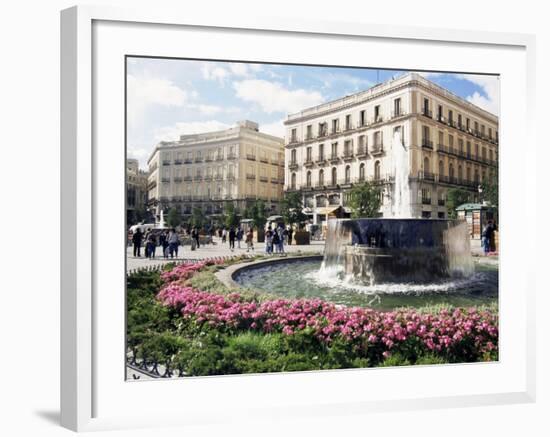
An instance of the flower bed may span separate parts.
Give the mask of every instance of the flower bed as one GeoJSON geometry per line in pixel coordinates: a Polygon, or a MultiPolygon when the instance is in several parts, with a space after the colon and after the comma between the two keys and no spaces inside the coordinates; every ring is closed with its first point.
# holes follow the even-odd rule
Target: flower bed
{"type": "Polygon", "coordinates": [[[432,354],[448,362],[466,362],[498,359],[498,318],[496,314],[487,310],[457,308],[451,311],[443,310],[436,314],[424,314],[409,310],[385,312],[359,307],[342,307],[318,299],[304,300],[275,299],[262,302],[247,300],[237,293],[222,295],[199,290],[186,286],[185,281],[206,266],[222,262],[206,261],[201,263],[180,265],[162,275],[164,285],[157,295],[158,301],[177,312],[187,321],[231,335],[246,332],[252,332],[260,334],[307,335],[329,348],[334,342],[343,343],[358,357],[368,358],[370,365],[376,365],[393,355],[401,356],[408,362],[414,362],[423,355],[432,354]]]}

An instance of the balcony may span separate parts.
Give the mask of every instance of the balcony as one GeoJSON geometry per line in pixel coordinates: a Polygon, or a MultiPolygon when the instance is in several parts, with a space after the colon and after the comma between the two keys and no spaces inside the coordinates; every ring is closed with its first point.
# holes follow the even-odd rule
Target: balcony
{"type": "Polygon", "coordinates": [[[352,185],[352,181],[351,178],[348,178],[338,181],[338,185],[345,187],[348,187],[352,185]]]}
{"type": "Polygon", "coordinates": [[[183,177],[174,177],[174,182],[177,183],[181,183],[183,179],[181,178],[183,177]]]}
{"type": "Polygon", "coordinates": [[[205,162],[211,162],[213,161],[213,157],[209,156],[208,155],[205,159],[205,162]]]}
{"type": "Polygon", "coordinates": [[[404,111],[400,108],[397,110],[392,111],[391,118],[393,119],[401,117],[405,115],[406,115],[404,111]]]}
{"type": "Polygon", "coordinates": [[[190,176],[185,176],[184,179],[184,181],[192,181],[192,177],[190,176]]]}
{"type": "Polygon", "coordinates": [[[280,180],[277,178],[271,178],[270,181],[273,184],[279,184],[280,180]]]}
{"type": "Polygon", "coordinates": [[[204,181],[210,181],[212,180],[212,176],[211,175],[207,175],[204,177],[204,181]]]}
{"type": "Polygon", "coordinates": [[[304,167],[309,168],[311,168],[314,164],[314,162],[311,157],[308,157],[304,163],[304,167]]]}
{"type": "Polygon", "coordinates": [[[359,159],[365,158],[368,156],[368,152],[366,147],[362,146],[364,147],[359,146],[356,153],[356,157],[359,159]]]}
{"type": "Polygon", "coordinates": [[[465,127],[462,123],[458,122],[460,123],[457,123],[456,128],[461,131],[465,131],[465,127]]]}
{"type": "Polygon", "coordinates": [[[194,181],[202,181],[203,177],[201,175],[198,175],[194,176],[194,181]]]}
{"type": "Polygon", "coordinates": [[[222,181],[223,179],[223,175],[221,174],[216,174],[214,178],[217,181],[222,181]]]}
{"type": "Polygon", "coordinates": [[[329,158],[329,160],[331,164],[335,164],[339,162],[339,158],[337,154],[332,154],[329,158]]]}
{"type": "Polygon", "coordinates": [[[294,160],[289,163],[289,168],[290,170],[294,170],[298,169],[299,165],[298,165],[297,161],[294,160]]]}
{"type": "Polygon", "coordinates": [[[424,116],[429,118],[433,118],[432,113],[432,111],[427,108],[423,108],[422,112],[420,113],[424,116]]]}
{"type": "Polygon", "coordinates": [[[348,132],[354,129],[353,124],[350,123],[348,124],[344,127],[344,132],[348,132]]]}
{"type": "Polygon", "coordinates": [[[246,157],[246,159],[252,161],[256,161],[256,156],[252,154],[247,154],[246,157]]]}
{"type": "Polygon", "coordinates": [[[165,167],[166,166],[171,164],[171,161],[169,160],[163,160],[162,163],[165,167]]]}
{"type": "Polygon", "coordinates": [[[237,158],[236,154],[234,153],[230,153],[227,155],[227,159],[229,160],[233,160],[237,158]]]}
{"type": "Polygon", "coordinates": [[[431,205],[431,199],[429,198],[424,198],[423,196],[422,200],[422,204],[425,205],[431,205]]]}
{"type": "Polygon", "coordinates": [[[254,180],[256,179],[256,175],[254,174],[248,174],[247,172],[246,177],[246,179],[249,180],[254,180]]]}
{"type": "Polygon", "coordinates": [[[259,178],[260,182],[262,182],[267,183],[268,181],[268,177],[266,176],[260,176],[259,178]]]}
{"type": "Polygon", "coordinates": [[[262,163],[266,163],[266,165],[269,161],[267,157],[260,157],[259,161],[262,163]]]}
{"type": "Polygon", "coordinates": [[[419,175],[420,179],[426,180],[429,181],[435,181],[435,174],[430,172],[422,171],[421,171],[419,175]]]}
{"type": "Polygon", "coordinates": [[[161,182],[168,183],[170,182],[170,178],[168,177],[162,177],[161,180],[161,182]]]}
{"type": "Polygon", "coordinates": [[[322,155],[317,158],[316,163],[321,166],[324,165],[326,165],[326,157],[325,159],[324,155],[322,155]]]}
{"type": "Polygon", "coordinates": [[[328,130],[326,129],[322,129],[324,130],[319,131],[318,136],[318,138],[323,138],[327,136],[328,134],[328,130]]]}
{"type": "Polygon", "coordinates": [[[422,138],[422,147],[425,148],[432,150],[433,150],[433,142],[425,138],[422,138]]]}
{"type": "Polygon", "coordinates": [[[189,164],[193,162],[191,158],[186,158],[184,161],[185,164],[189,164]]]}
{"type": "Polygon", "coordinates": [[[297,138],[298,137],[292,136],[294,137],[291,137],[289,142],[288,145],[294,145],[298,143],[299,142],[297,138]]]}
{"type": "Polygon", "coordinates": [[[352,152],[352,151],[347,150],[349,151],[344,151],[343,157],[342,158],[345,162],[349,162],[353,160],[354,156],[352,152]]]}
{"type": "Polygon", "coordinates": [[[201,157],[195,157],[194,161],[195,163],[199,163],[203,162],[203,158],[201,157]]]}
{"type": "Polygon", "coordinates": [[[235,179],[235,178],[234,174],[228,174],[227,176],[227,180],[230,181],[234,181],[235,179]]]}
{"type": "Polygon", "coordinates": [[[215,161],[223,161],[224,159],[223,155],[217,155],[215,159],[217,160],[215,161]]]}
{"type": "Polygon", "coordinates": [[[382,123],[384,120],[383,116],[381,115],[377,115],[379,116],[374,117],[373,121],[372,119],[372,124],[382,123]]]}
{"type": "Polygon", "coordinates": [[[180,159],[176,159],[174,162],[175,165],[181,165],[183,161],[180,159]]]}
{"type": "Polygon", "coordinates": [[[457,125],[456,124],[454,121],[455,120],[449,119],[448,121],[448,125],[451,127],[456,128],[457,125]]]}
{"type": "Polygon", "coordinates": [[[374,156],[378,156],[384,154],[384,151],[383,144],[376,144],[372,146],[370,153],[374,156]]]}

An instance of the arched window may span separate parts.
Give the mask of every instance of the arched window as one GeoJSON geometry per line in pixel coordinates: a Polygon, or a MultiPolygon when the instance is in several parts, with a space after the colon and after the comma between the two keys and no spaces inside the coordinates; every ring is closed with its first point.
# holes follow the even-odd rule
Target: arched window
{"type": "Polygon", "coordinates": [[[351,179],[351,170],[349,164],[345,169],[345,181],[348,185],[350,183],[351,179]]]}
{"type": "Polygon", "coordinates": [[[424,160],[423,166],[423,170],[424,174],[429,173],[430,173],[430,162],[428,157],[425,157],[424,160]]]}
{"type": "Polygon", "coordinates": [[[374,165],[374,178],[375,180],[379,180],[381,176],[381,164],[379,160],[377,160],[374,165]]]}
{"type": "Polygon", "coordinates": [[[363,163],[361,163],[359,169],[359,177],[360,181],[364,181],[365,179],[365,164],[363,163]]]}
{"type": "Polygon", "coordinates": [[[334,167],[332,168],[331,177],[331,182],[332,186],[338,185],[337,184],[337,171],[336,167],[334,167]]]}
{"type": "Polygon", "coordinates": [[[323,186],[324,184],[324,170],[321,169],[319,172],[319,186],[323,186]]]}
{"type": "Polygon", "coordinates": [[[311,171],[308,171],[306,177],[306,183],[307,187],[311,187],[311,171]]]}
{"type": "Polygon", "coordinates": [[[292,189],[296,189],[296,173],[292,173],[291,178],[291,187],[292,189]]]}
{"type": "Polygon", "coordinates": [[[440,160],[439,163],[439,176],[443,176],[444,174],[444,164],[442,160],[440,160]]]}

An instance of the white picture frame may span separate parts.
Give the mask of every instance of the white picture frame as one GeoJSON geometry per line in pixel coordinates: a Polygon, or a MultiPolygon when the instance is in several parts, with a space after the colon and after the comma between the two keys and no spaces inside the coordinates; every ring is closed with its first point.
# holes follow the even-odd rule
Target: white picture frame
{"type": "MultiPolygon", "coordinates": [[[[209,413],[201,409],[210,394],[226,401],[229,395],[252,385],[262,389],[309,387],[314,394],[300,403],[284,404],[274,391],[272,403],[263,400],[251,405],[237,395],[236,403],[254,409],[256,419],[349,413],[362,414],[367,412],[531,402],[535,399],[534,285],[527,261],[514,257],[514,248],[519,242],[510,231],[522,220],[534,219],[536,212],[532,206],[520,217],[506,205],[506,199],[519,196],[526,203],[535,197],[534,152],[534,37],[529,35],[380,25],[376,26],[356,23],[312,22],[305,20],[243,17],[238,21],[226,22],[223,17],[204,17],[155,9],[140,11],[102,7],[80,6],[62,11],[61,16],[61,267],[61,425],[76,431],[133,427],[214,423],[239,419],[239,413],[211,402],[209,413]],[[191,378],[185,391],[205,395],[186,407],[189,414],[178,414],[176,410],[129,414],[113,405],[124,402],[118,395],[133,396],[173,396],[181,390],[180,381],[131,384],[116,380],[117,389],[106,391],[114,382],[104,376],[114,361],[109,352],[123,347],[118,330],[124,323],[124,312],[106,312],[105,299],[97,295],[107,281],[121,279],[104,271],[104,248],[100,240],[109,232],[102,225],[110,216],[109,202],[120,200],[119,177],[110,172],[97,141],[102,138],[101,111],[104,99],[97,91],[106,79],[101,56],[123,62],[119,55],[126,50],[118,46],[125,32],[138,32],[146,30],[160,36],[182,29],[188,34],[195,32],[235,32],[235,38],[252,35],[281,40],[288,38],[313,40],[319,38],[356,43],[426,45],[428,51],[452,45],[458,51],[479,48],[480,63],[485,50],[495,50],[495,58],[478,71],[502,74],[501,181],[514,169],[521,180],[514,186],[503,183],[501,286],[518,289],[518,295],[506,294],[501,305],[502,358],[499,363],[447,366],[443,369],[427,366],[414,369],[414,378],[457,379],[465,389],[434,390],[421,393],[412,386],[387,396],[370,397],[365,393],[345,393],[346,386],[368,384],[374,388],[373,371],[381,379],[389,377],[396,381],[407,381],[411,368],[318,373],[306,372],[279,375],[191,378]],[[525,156],[516,162],[506,151],[519,137],[524,139],[525,156]],[[514,58],[514,65],[491,68],[499,62],[498,52],[514,58]],[[470,374],[484,382],[477,391],[461,378],[470,374]],[[518,121],[511,124],[508,106],[513,104],[518,121]],[[109,200],[101,195],[107,187],[117,187],[109,200]],[[105,331],[113,330],[113,343],[106,346],[105,331]],[[108,37],[114,52],[108,55],[103,39],[108,37]],[[513,264],[516,269],[513,273],[504,269],[513,264]],[[325,389],[324,394],[314,392],[317,387],[325,389]],[[338,389],[345,390],[339,399],[338,389]],[[504,378],[499,386],[495,381],[504,378]]],[[[266,57],[258,60],[252,45],[227,58],[265,61],[277,56],[275,47],[263,48],[266,57]]],[[[105,130],[114,129],[116,139],[123,137],[120,113],[105,130]]],[[[464,71],[449,62],[444,70],[464,71]]],[[[383,61],[373,60],[374,66],[393,67],[383,61]]],[[[115,140],[118,157],[124,145],[115,140]]],[[[149,48],[142,42],[144,51],[155,50],[153,40],[149,48]]],[[[112,308],[120,310],[120,296],[116,293],[118,301],[112,308]]],[[[120,84],[120,76],[105,88],[120,84]]],[[[404,61],[403,68],[420,68],[404,61]]],[[[289,53],[288,63],[299,61],[289,53]]],[[[333,65],[345,65],[335,56],[333,65]]]]}

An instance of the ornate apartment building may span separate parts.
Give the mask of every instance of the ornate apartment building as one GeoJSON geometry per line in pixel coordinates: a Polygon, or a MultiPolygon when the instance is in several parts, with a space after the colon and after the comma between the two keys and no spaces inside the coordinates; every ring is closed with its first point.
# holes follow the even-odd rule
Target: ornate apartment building
{"type": "Polygon", "coordinates": [[[147,196],[148,192],[147,188],[148,182],[148,175],[146,171],[139,169],[139,163],[137,159],[127,159],[126,180],[127,202],[126,200],[127,214],[127,224],[130,225],[135,224],[137,221],[145,219],[143,216],[147,206],[147,196]]]}
{"type": "Polygon", "coordinates": [[[305,211],[316,224],[324,220],[329,211],[342,207],[345,214],[351,213],[348,207],[349,191],[353,185],[368,180],[378,184],[383,188],[383,202],[380,214],[385,217],[396,216],[395,193],[395,179],[404,172],[408,173],[410,212],[411,217],[447,218],[446,203],[447,191],[452,188],[460,188],[470,191],[473,201],[479,197],[479,186],[498,166],[498,118],[416,73],[409,73],[401,77],[379,84],[367,90],[289,115],[285,121],[286,131],[285,158],[285,191],[299,191],[303,196],[305,211]],[[404,163],[395,162],[400,146],[406,151],[404,163]]]}
{"type": "Polygon", "coordinates": [[[201,208],[204,214],[211,215],[222,214],[226,203],[231,202],[242,212],[249,202],[259,199],[264,200],[271,211],[276,211],[283,193],[284,177],[284,139],[259,132],[257,123],[246,120],[237,123],[235,127],[221,131],[187,135],[182,135],[178,141],[158,143],[148,160],[149,172],[149,204],[155,207],[157,216],[163,210],[175,207],[184,218],[190,215],[195,207],[201,208]]]}

